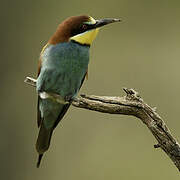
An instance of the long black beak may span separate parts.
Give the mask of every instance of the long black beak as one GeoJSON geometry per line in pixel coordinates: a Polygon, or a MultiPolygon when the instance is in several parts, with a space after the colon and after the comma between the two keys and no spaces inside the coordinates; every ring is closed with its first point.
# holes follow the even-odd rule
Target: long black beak
{"type": "Polygon", "coordinates": [[[86,24],[87,28],[87,30],[86,28],[83,32],[98,28],[99,28],[103,26],[111,23],[123,21],[119,19],[110,18],[106,18],[104,19],[96,20],[96,23],[94,24],[86,24]]]}
{"type": "Polygon", "coordinates": [[[104,19],[96,20],[96,23],[95,23],[93,28],[98,28],[108,24],[116,22],[120,22],[121,20],[120,19],[106,18],[104,19]]]}

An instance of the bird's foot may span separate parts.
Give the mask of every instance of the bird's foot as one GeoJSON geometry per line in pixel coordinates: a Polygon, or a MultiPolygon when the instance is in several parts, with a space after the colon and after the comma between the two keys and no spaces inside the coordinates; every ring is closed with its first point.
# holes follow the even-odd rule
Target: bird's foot
{"type": "Polygon", "coordinates": [[[64,102],[71,103],[73,100],[72,95],[69,95],[65,96],[64,100],[66,101],[64,102]]]}

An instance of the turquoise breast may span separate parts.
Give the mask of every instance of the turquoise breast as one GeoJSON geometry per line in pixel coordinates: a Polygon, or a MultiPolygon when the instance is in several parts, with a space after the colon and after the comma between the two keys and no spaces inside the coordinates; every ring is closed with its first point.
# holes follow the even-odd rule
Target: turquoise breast
{"type": "Polygon", "coordinates": [[[56,45],[49,45],[45,50],[42,55],[42,65],[40,74],[37,80],[37,91],[44,91],[49,92],[56,93],[60,95],[64,98],[68,96],[68,97],[72,97],[76,96],[80,88],[83,79],[87,71],[89,60],[89,48],[88,46],[84,46],[74,42],[68,42],[66,43],[60,43],[56,45]]]}

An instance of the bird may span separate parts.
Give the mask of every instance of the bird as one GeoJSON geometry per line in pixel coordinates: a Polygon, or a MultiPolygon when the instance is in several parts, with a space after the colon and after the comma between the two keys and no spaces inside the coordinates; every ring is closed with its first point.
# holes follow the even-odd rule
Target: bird
{"type": "Polygon", "coordinates": [[[73,100],[77,95],[82,85],[84,80],[88,73],[89,55],[90,47],[93,41],[96,37],[98,33],[100,28],[108,24],[122,21],[119,19],[111,18],[107,18],[96,20],[92,17],[88,15],[80,15],[78,16],[73,16],[69,17],[59,24],[54,34],[50,38],[46,45],[43,48],[40,54],[38,65],[38,75],[37,79],[36,88],[38,96],[37,111],[37,123],[39,131],[36,143],[36,148],[38,155],[37,168],[39,167],[44,153],[49,149],[50,144],[52,135],[54,130],[63,117],[66,113],[70,106],[73,100]],[[52,95],[58,95],[59,102],[56,98],[52,98],[52,95]]]}

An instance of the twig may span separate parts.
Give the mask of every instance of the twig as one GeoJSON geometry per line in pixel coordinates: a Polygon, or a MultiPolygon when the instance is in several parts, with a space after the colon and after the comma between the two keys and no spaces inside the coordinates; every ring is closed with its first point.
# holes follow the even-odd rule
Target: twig
{"type": "MultiPolygon", "coordinates": [[[[129,115],[134,116],[140,119],[149,129],[158,142],[154,147],[155,148],[161,148],[170,158],[178,169],[180,172],[180,146],[178,142],[176,140],[171,134],[168,128],[160,116],[155,112],[157,108],[152,108],[147,104],[146,104],[136,91],[132,89],[124,88],[122,89],[126,92],[126,96],[122,97],[97,96],[91,95],[82,95],[78,97],[73,100],[72,105],[79,108],[90,109],[88,110],[96,111],[104,113],[116,114],[129,115]]],[[[35,86],[36,86],[36,80],[32,78],[28,77],[27,77],[24,82],[30,85],[35,86]]],[[[57,99],[58,95],[56,94],[49,94],[51,95],[53,99],[57,99]]]]}

